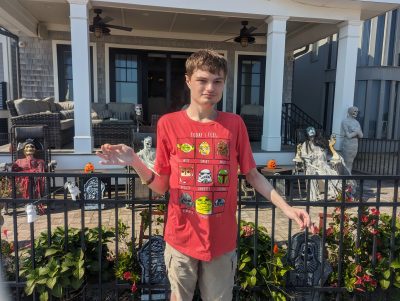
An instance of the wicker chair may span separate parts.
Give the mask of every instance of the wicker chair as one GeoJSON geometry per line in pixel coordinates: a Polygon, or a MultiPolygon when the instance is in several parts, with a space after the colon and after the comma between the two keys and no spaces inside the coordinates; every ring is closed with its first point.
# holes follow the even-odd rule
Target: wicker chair
{"type": "Polygon", "coordinates": [[[48,134],[48,146],[53,148],[60,149],[63,145],[71,142],[74,136],[74,132],[73,119],[67,120],[62,120],[60,113],[56,111],[57,107],[52,111],[39,112],[35,113],[19,115],[16,108],[13,100],[9,100],[5,103],[7,103],[8,110],[10,114],[11,125],[16,127],[23,126],[35,126],[46,125],[48,134]]]}

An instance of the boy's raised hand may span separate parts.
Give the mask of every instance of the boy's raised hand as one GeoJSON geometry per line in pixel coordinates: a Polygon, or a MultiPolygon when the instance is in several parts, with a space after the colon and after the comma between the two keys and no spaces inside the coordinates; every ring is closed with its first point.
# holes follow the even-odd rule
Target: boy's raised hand
{"type": "Polygon", "coordinates": [[[111,145],[109,144],[105,144],[101,146],[101,152],[96,152],[96,155],[101,158],[100,164],[105,165],[113,165],[132,166],[137,156],[132,148],[127,146],[124,144],[111,145]]]}

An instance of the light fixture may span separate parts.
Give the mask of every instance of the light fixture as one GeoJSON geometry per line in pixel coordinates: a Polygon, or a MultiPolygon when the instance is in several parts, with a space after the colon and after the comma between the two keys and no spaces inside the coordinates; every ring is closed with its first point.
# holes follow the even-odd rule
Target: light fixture
{"type": "Polygon", "coordinates": [[[240,44],[242,47],[246,47],[250,44],[256,43],[255,42],[255,38],[251,36],[247,36],[248,35],[244,36],[239,36],[234,39],[235,42],[240,43],[240,44]]]}
{"type": "Polygon", "coordinates": [[[101,28],[100,27],[96,27],[94,31],[94,34],[96,38],[100,38],[102,37],[102,33],[103,33],[101,28]]]}

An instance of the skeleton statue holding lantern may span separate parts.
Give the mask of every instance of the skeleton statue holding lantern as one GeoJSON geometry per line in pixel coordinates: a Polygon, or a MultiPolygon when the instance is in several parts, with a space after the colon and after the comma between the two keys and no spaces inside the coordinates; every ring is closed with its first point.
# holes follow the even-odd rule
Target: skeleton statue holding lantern
{"type": "MultiPolygon", "coordinates": [[[[45,172],[45,161],[41,159],[35,158],[35,153],[42,148],[41,144],[32,139],[28,139],[23,143],[18,145],[17,151],[23,150],[25,158],[21,159],[17,159],[12,166],[12,172],[36,173],[40,173],[45,172]]],[[[45,183],[45,179],[42,177],[34,177],[33,190],[34,195],[31,197],[37,198],[43,195],[44,191],[45,183]]],[[[21,189],[23,198],[29,198],[29,176],[24,176],[22,177],[16,177],[16,183],[21,189]]]]}

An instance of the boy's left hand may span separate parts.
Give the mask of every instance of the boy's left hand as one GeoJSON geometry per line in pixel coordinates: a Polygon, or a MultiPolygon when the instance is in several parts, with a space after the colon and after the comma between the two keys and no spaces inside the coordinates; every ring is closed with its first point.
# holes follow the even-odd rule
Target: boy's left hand
{"type": "Polygon", "coordinates": [[[302,230],[306,228],[310,228],[311,232],[313,232],[314,224],[312,223],[309,215],[305,210],[297,208],[291,207],[290,210],[287,211],[286,214],[289,218],[293,220],[299,225],[302,230]]]}

